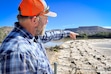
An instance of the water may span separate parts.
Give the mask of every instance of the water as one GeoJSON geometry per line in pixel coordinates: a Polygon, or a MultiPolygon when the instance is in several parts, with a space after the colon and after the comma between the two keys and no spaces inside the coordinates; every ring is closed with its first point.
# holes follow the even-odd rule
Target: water
{"type": "Polygon", "coordinates": [[[109,43],[97,43],[99,44],[94,44],[94,46],[105,48],[111,48],[111,44],[109,43]]]}
{"type": "MultiPolygon", "coordinates": [[[[57,45],[60,45],[65,42],[71,39],[69,38],[65,38],[57,41],[52,41],[45,44],[45,47],[53,47],[57,45]]],[[[95,42],[93,45],[97,47],[106,48],[111,49],[111,42],[102,42],[98,43],[100,42],[95,42]]]]}
{"type": "Polygon", "coordinates": [[[44,44],[46,48],[47,47],[52,47],[60,45],[64,43],[64,42],[69,40],[69,38],[63,38],[63,39],[55,41],[52,41],[44,44]]]}

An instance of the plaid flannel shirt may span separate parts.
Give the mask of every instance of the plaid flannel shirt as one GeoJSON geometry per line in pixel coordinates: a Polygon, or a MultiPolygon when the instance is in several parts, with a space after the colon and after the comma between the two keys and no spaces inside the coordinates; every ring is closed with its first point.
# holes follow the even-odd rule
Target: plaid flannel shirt
{"type": "Polygon", "coordinates": [[[45,35],[43,36],[34,37],[22,27],[18,24],[20,23],[16,23],[14,28],[4,40],[1,45],[0,48],[0,74],[53,74],[53,70],[51,68],[49,61],[47,57],[45,47],[44,49],[43,43],[49,42],[49,41],[53,40],[57,40],[68,36],[69,35],[69,31],[49,31],[45,32],[45,35]]]}

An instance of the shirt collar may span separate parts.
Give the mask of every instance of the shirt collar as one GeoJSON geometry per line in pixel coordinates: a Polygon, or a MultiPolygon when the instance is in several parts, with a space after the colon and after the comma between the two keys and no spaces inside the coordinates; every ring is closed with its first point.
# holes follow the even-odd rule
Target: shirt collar
{"type": "Polygon", "coordinates": [[[26,38],[32,39],[33,37],[28,31],[19,24],[19,22],[15,22],[15,29],[19,32],[20,32],[23,37],[26,38]]]}

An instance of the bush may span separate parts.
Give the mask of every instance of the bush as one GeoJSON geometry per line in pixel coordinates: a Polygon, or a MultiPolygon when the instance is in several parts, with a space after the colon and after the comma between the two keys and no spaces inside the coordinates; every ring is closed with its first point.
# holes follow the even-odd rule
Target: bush
{"type": "Polygon", "coordinates": [[[5,33],[5,32],[1,27],[0,29],[0,44],[2,42],[7,35],[7,33],[5,33]]]}

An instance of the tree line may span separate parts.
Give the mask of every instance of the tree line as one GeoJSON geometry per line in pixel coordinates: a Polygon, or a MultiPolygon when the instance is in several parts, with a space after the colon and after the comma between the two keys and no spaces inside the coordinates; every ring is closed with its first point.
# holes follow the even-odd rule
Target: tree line
{"type": "Polygon", "coordinates": [[[92,38],[111,38],[111,32],[100,32],[98,33],[93,35],[89,35],[85,33],[83,34],[81,34],[77,37],[80,38],[85,38],[83,39],[92,38]]]}

